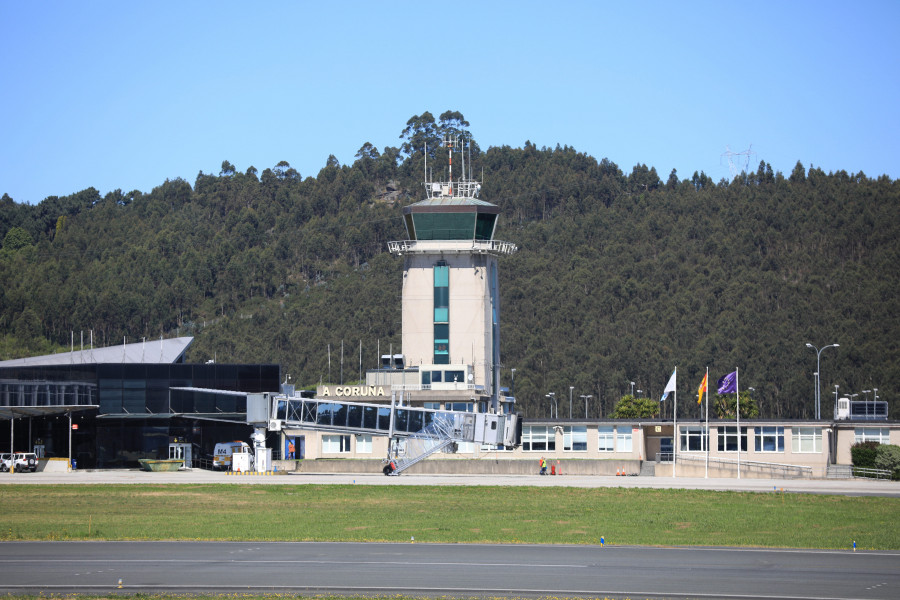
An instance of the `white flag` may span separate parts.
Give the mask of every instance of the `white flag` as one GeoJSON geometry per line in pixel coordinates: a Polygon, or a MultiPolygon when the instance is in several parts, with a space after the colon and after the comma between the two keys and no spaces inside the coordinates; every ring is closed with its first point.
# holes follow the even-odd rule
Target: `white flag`
{"type": "Polygon", "coordinates": [[[664,392],[660,402],[665,401],[669,393],[676,391],[676,378],[677,368],[672,374],[664,390],[664,392]]]}

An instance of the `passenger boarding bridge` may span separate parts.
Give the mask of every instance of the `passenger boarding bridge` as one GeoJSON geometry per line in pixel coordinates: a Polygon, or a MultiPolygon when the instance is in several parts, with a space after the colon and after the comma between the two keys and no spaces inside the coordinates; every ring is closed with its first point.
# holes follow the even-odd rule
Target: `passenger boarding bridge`
{"type": "Polygon", "coordinates": [[[398,474],[430,455],[460,442],[470,442],[511,448],[519,445],[521,440],[521,422],[516,414],[477,413],[429,409],[402,405],[395,397],[390,405],[369,403],[305,398],[280,394],[248,395],[248,422],[258,427],[264,426],[270,431],[280,431],[284,429],[302,429],[349,434],[365,434],[407,439],[405,456],[388,462],[384,470],[386,475],[398,474]],[[260,421],[264,414],[267,418],[264,424],[260,421]]]}

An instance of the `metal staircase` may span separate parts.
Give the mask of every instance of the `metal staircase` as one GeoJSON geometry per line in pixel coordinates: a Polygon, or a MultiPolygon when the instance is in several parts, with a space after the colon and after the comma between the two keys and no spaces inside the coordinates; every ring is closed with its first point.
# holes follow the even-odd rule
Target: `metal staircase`
{"type": "Polygon", "coordinates": [[[464,418],[460,424],[453,414],[438,413],[430,424],[420,431],[410,435],[406,439],[406,451],[404,456],[392,460],[394,467],[392,471],[388,468],[386,474],[397,475],[433,454],[447,448],[457,440],[463,439],[465,435],[464,430],[467,424],[464,418]]]}

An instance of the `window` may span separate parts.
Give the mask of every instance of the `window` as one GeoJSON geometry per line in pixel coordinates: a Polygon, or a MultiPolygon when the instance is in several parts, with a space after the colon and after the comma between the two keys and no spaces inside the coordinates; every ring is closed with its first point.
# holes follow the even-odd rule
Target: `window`
{"type": "Polygon", "coordinates": [[[706,441],[709,439],[702,426],[686,426],[680,428],[680,432],[679,451],[705,451],[707,447],[706,441]]]}
{"type": "Polygon", "coordinates": [[[815,427],[792,427],[792,453],[822,453],[822,432],[821,428],[815,427]]]}
{"type": "MultiPolygon", "coordinates": [[[[717,444],[719,452],[738,452],[738,435],[737,426],[720,426],[718,429],[717,444]]],[[[741,427],[740,436],[740,452],[747,452],[747,427],[741,427]]]]}
{"type": "Polygon", "coordinates": [[[433,304],[434,308],[433,343],[433,363],[438,364],[449,364],[449,267],[446,262],[440,261],[433,266],[434,286],[433,304]]]}
{"type": "Polygon", "coordinates": [[[444,379],[446,382],[465,383],[465,375],[463,371],[446,371],[444,379]]]}
{"type": "Polygon", "coordinates": [[[371,435],[356,435],[356,454],[372,454],[372,439],[373,439],[371,435]]]}
{"type": "Polygon", "coordinates": [[[322,437],[322,453],[350,453],[350,435],[326,435],[322,437]]]}
{"type": "Polygon", "coordinates": [[[458,442],[456,452],[459,453],[465,453],[470,454],[474,453],[474,442],[458,442]]]}
{"type": "Polygon", "coordinates": [[[621,428],[620,426],[617,430],[617,434],[616,451],[622,453],[628,453],[632,452],[632,432],[630,428],[621,428]]]}
{"type": "Polygon", "coordinates": [[[447,402],[446,405],[446,410],[452,411],[463,412],[474,412],[474,403],[470,402],[447,402]]]}
{"type": "Polygon", "coordinates": [[[880,444],[889,444],[889,428],[867,427],[857,427],[855,430],[855,443],[868,442],[876,442],[880,444]]]}
{"type": "Polygon", "coordinates": [[[598,449],[601,452],[615,452],[615,446],[614,427],[610,426],[599,426],[598,431],[599,440],[598,449]]]}
{"type": "MultiPolygon", "coordinates": [[[[442,324],[434,323],[434,364],[449,364],[449,324],[442,324]]],[[[432,373],[432,382],[439,382],[438,370],[432,373]]]]}
{"type": "Polygon", "coordinates": [[[766,426],[764,427],[755,427],[755,451],[760,452],[784,452],[784,427],[766,426]]]}
{"type": "Polygon", "coordinates": [[[587,451],[587,426],[566,426],[563,428],[564,438],[564,451],[587,451]]]}
{"type": "Polygon", "coordinates": [[[555,433],[553,427],[547,426],[523,426],[522,445],[523,451],[531,451],[540,452],[555,451],[555,433]]]}
{"type": "Polygon", "coordinates": [[[423,404],[423,408],[435,410],[440,410],[441,406],[440,407],[440,402],[424,402],[423,404]]]}

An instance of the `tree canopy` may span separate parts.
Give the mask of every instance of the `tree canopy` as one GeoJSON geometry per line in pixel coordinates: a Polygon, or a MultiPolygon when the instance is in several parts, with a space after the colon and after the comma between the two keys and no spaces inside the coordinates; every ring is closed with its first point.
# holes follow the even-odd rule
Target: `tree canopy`
{"type": "MultiPolygon", "coordinates": [[[[677,366],[680,397],[689,398],[709,366],[712,378],[740,367],[742,389],[750,390],[761,417],[813,417],[815,354],[804,345],[841,344],[822,356],[822,414],[828,416],[836,383],[842,396],[876,388],[896,416],[900,369],[900,318],[895,294],[900,285],[900,185],[892,179],[796,165],[788,178],[763,161],[755,171],[716,183],[702,171],[682,180],[673,170],[663,182],[655,168],[641,163],[625,171],[606,157],[599,160],[568,146],[491,147],[483,151],[470,139],[472,172],[486,174],[480,198],[499,205],[501,214],[496,238],[518,244],[520,251],[500,261],[502,385],[509,386],[513,367],[519,409],[529,417],[549,416],[546,393],[591,395],[590,416],[608,416],[633,381],[652,398],[658,398],[672,369],[677,366]]],[[[115,190],[103,196],[94,188],[28,205],[0,197],[0,359],[47,352],[92,331],[96,345],[160,336],[195,335],[188,359],[200,361],[281,363],[296,382],[337,381],[339,347],[363,347],[363,369],[376,367],[379,351],[400,350],[401,261],[387,254],[386,242],[405,239],[401,208],[421,199],[424,143],[433,157],[447,157],[437,143],[445,131],[468,132],[469,124],[460,112],[446,110],[437,120],[427,111],[410,119],[400,133],[401,147],[379,149],[366,141],[349,166],[331,156],[318,174],[304,178],[286,160],[261,171],[223,161],[219,175],[199,173],[194,181],[168,180],[148,192],[115,190]]],[[[695,400],[679,403],[679,417],[701,416],[695,400]]]]}

